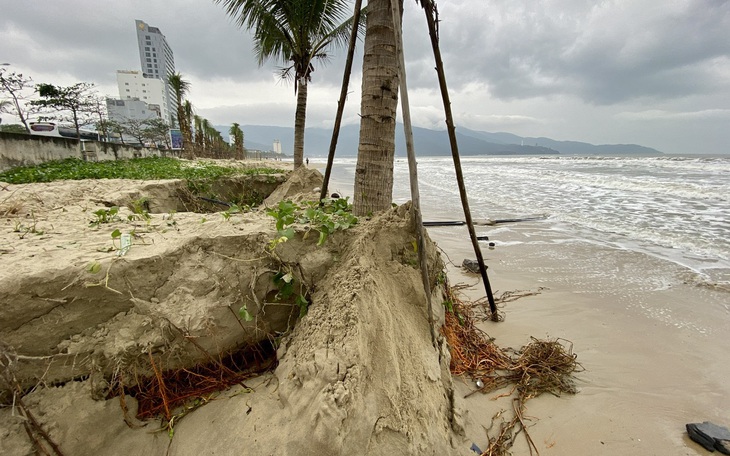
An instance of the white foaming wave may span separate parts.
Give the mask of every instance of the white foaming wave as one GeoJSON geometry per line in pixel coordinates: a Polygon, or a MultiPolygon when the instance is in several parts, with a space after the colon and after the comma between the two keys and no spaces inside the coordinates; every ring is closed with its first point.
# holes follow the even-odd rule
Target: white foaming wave
{"type": "MultiPolygon", "coordinates": [[[[730,255],[730,210],[730,159],[660,157],[656,158],[592,157],[503,157],[495,158],[472,157],[463,160],[469,198],[475,217],[494,218],[494,213],[518,215],[549,213],[553,222],[565,222],[588,239],[615,238],[614,246],[645,252],[697,270],[712,265],[713,261],[727,264],[730,255]]],[[[460,205],[452,168],[445,160],[426,160],[419,166],[424,194],[435,192],[438,196],[431,199],[442,207],[460,205]]]]}
{"type": "MultiPolygon", "coordinates": [[[[582,166],[596,164],[602,167],[611,166],[649,167],[653,169],[661,168],[676,169],[691,169],[696,170],[726,172],[730,162],[730,157],[722,156],[709,157],[703,156],[694,157],[682,156],[635,157],[629,156],[592,156],[570,155],[553,155],[549,156],[475,156],[463,158],[460,161],[469,163],[482,162],[497,162],[519,164],[548,163],[555,163],[564,162],[569,164],[582,166]]],[[[450,161],[450,158],[445,160],[450,161]]]]}
{"type": "Polygon", "coordinates": [[[672,180],[668,178],[663,179],[656,176],[630,176],[615,174],[603,175],[595,173],[577,173],[573,170],[566,171],[551,169],[501,167],[497,169],[483,169],[471,170],[467,180],[507,185],[524,185],[534,187],[536,191],[550,189],[560,185],[567,191],[576,191],[593,192],[599,190],[606,190],[655,195],[667,196],[682,199],[708,200],[730,202],[730,173],[725,181],[713,184],[672,180]]]}

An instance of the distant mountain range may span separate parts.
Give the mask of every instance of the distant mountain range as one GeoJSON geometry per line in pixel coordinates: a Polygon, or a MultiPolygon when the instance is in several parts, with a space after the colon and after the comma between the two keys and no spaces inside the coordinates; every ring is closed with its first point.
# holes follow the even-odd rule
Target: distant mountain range
{"type": "MultiPolygon", "coordinates": [[[[596,145],[574,141],[559,141],[543,137],[522,137],[505,132],[493,133],[457,127],[457,141],[460,155],[542,155],[555,154],[578,155],[662,155],[655,149],[633,144],[596,145]]],[[[292,155],[294,131],[291,127],[244,125],[245,145],[247,149],[272,150],[274,140],[279,140],[284,154],[292,155]]],[[[414,127],[414,142],[417,156],[442,156],[451,154],[447,132],[414,127]]],[[[324,157],[328,154],[332,131],[325,128],[307,128],[305,132],[305,155],[312,157],[324,157]]],[[[337,148],[337,157],[356,157],[359,135],[359,125],[349,125],[341,128],[337,148]]],[[[396,156],[406,156],[406,149],[400,123],[396,136],[396,156]]],[[[228,127],[215,126],[227,138],[228,127]]]]}

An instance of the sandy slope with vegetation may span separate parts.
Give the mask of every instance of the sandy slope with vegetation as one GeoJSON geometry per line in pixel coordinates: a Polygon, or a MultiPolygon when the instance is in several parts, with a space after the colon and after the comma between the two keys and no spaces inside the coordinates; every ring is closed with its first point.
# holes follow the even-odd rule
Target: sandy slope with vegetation
{"type": "MultiPolygon", "coordinates": [[[[250,454],[470,454],[449,368],[450,356],[443,340],[432,346],[407,205],[331,234],[321,246],[308,226],[295,225],[296,236],[271,248],[278,237],[274,218],[261,211],[222,211],[211,202],[207,212],[192,212],[179,205],[184,188],[180,181],[89,180],[3,186],[0,196],[0,300],[4,403],[14,405],[0,409],[0,453],[10,455],[34,454],[33,442],[24,429],[24,409],[65,455],[167,454],[182,455],[245,453],[250,454]],[[134,387],[152,384],[163,372],[208,365],[206,373],[232,370],[222,360],[251,342],[258,344],[254,355],[237,359],[245,374],[232,380],[235,385],[219,393],[209,392],[178,408],[157,404],[162,419],[137,419],[141,402],[133,396],[134,387]],[[278,366],[262,375],[253,375],[273,360],[266,348],[277,353],[278,366]],[[131,235],[132,245],[122,256],[122,236],[131,235]],[[299,318],[303,301],[309,304],[307,315],[299,318]]],[[[264,205],[274,208],[280,199],[315,199],[322,174],[302,168],[268,197],[264,205]]],[[[442,262],[433,243],[428,246],[433,302],[443,302],[442,262]]],[[[170,380],[156,391],[171,397],[175,392],[170,380]]],[[[258,192],[278,177],[259,176],[258,192]]],[[[50,448],[36,427],[30,426],[32,437],[50,448]]],[[[443,321],[443,306],[435,306],[437,320],[443,321]]],[[[251,189],[249,182],[235,184],[251,189]]]]}

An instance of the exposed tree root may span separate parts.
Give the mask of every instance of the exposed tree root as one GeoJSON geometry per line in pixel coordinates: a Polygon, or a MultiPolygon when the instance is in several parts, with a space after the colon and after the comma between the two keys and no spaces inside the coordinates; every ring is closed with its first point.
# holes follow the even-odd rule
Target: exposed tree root
{"type": "MultiPolygon", "coordinates": [[[[255,345],[246,347],[217,360],[190,368],[164,371],[159,358],[157,362],[150,353],[150,362],[155,375],[148,377],[137,377],[135,386],[124,386],[124,393],[136,397],[138,404],[137,419],[147,419],[159,416],[167,423],[171,423],[176,416],[175,409],[188,403],[196,402],[199,404],[208,400],[211,395],[237,384],[244,386],[244,381],[276,366],[275,349],[272,343],[266,340],[255,345]]],[[[119,376],[116,380],[118,386],[123,380],[119,376]]]]}
{"type": "MultiPolygon", "coordinates": [[[[548,392],[557,396],[563,393],[575,394],[574,374],[582,370],[582,366],[576,361],[576,356],[572,351],[572,343],[564,339],[540,340],[533,338],[531,342],[517,351],[498,347],[488,335],[475,326],[474,307],[485,309],[477,303],[466,303],[460,299],[457,287],[448,287],[448,299],[451,304],[445,323],[441,330],[448,342],[451,352],[451,372],[455,375],[467,376],[482,382],[483,386],[469,393],[466,397],[478,392],[487,393],[512,385],[512,390],[500,396],[513,396],[512,419],[504,420],[504,410],[495,415],[487,432],[489,444],[482,456],[499,456],[508,454],[518,434],[524,432],[530,453],[540,454],[528,432],[524,413],[527,400],[548,392]],[[498,429],[494,429],[497,419],[499,423],[498,429]]],[[[515,292],[506,296],[510,300],[540,293],[532,292],[515,292]]]]}

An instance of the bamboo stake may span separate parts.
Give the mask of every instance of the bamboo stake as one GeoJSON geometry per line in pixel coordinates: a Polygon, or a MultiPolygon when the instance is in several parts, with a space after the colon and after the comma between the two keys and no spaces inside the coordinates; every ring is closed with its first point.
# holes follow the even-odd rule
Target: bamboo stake
{"type": "Polygon", "coordinates": [[[475,253],[489,303],[492,321],[498,321],[498,313],[484,263],[482,254],[474,228],[465,187],[458,149],[455,130],[442,59],[438,43],[438,34],[434,14],[434,4],[432,0],[420,0],[425,12],[436,65],[436,69],[446,117],[446,121],[458,185],[469,233],[475,253]]]}
{"type": "Polygon", "coordinates": [[[341,124],[351,72],[355,47],[357,38],[357,33],[359,26],[362,0],[355,0],[355,4],[353,18],[353,27],[351,32],[346,62],[336,116],[331,140],[326,168],[322,187],[319,199],[321,206],[328,193],[328,187],[341,124]]]}
{"type": "Polygon", "coordinates": [[[433,345],[437,347],[432,308],[431,291],[428,273],[428,265],[426,253],[424,231],[420,206],[420,200],[417,171],[417,166],[414,146],[407,86],[405,62],[403,48],[402,32],[399,0],[391,0],[391,7],[393,16],[396,51],[398,59],[398,68],[400,84],[400,94],[409,169],[412,206],[412,215],[417,238],[417,242],[422,280],[427,301],[429,327],[433,345]]]}

